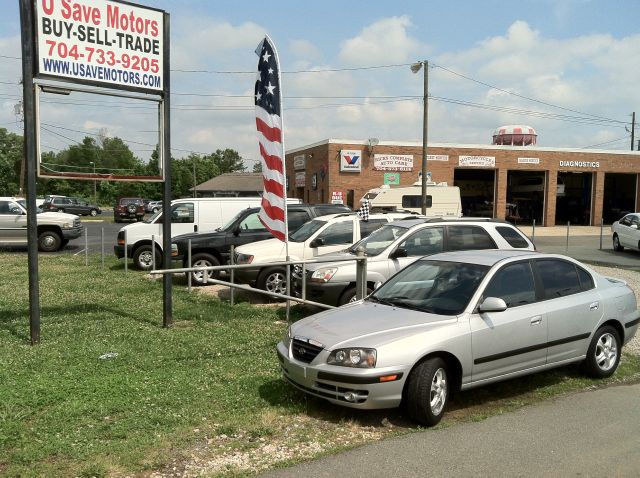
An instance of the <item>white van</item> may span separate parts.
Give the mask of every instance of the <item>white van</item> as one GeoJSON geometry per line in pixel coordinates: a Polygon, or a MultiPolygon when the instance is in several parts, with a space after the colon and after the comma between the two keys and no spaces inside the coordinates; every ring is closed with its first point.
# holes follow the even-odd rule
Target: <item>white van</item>
{"type": "MultiPolygon", "coordinates": [[[[260,206],[262,197],[214,197],[212,198],[196,198],[180,199],[172,201],[169,210],[171,214],[171,233],[172,237],[187,233],[200,232],[210,232],[226,224],[238,213],[247,208],[260,206]]],[[[134,266],[139,269],[146,270],[150,269],[152,265],[152,236],[155,242],[156,254],[156,264],[160,263],[162,248],[163,211],[162,209],[148,219],[122,227],[118,233],[114,253],[119,258],[124,258],[125,238],[126,234],[127,256],[133,259],[134,266]]],[[[287,199],[287,203],[300,203],[301,199],[287,199]]]]}
{"type": "MultiPolygon", "coordinates": [[[[361,198],[369,200],[371,210],[391,211],[402,210],[422,213],[422,189],[420,181],[406,187],[392,187],[387,184],[370,190],[361,198]]],[[[426,217],[462,217],[462,211],[460,191],[459,187],[449,186],[445,183],[438,183],[428,182],[427,187],[427,202],[426,217]]]]}

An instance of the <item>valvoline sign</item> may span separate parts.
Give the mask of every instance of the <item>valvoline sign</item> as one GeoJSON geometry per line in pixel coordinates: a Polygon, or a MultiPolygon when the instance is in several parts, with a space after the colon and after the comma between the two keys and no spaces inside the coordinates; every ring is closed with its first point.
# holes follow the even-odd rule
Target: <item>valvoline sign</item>
{"type": "Polygon", "coordinates": [[[340,150],[340,172],[361,172],[362,157],[361,150],[340,150]]]}

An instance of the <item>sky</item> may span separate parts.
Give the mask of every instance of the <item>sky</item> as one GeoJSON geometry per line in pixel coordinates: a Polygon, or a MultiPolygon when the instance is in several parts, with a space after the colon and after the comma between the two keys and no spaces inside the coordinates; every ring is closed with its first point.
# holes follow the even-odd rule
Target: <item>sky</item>
{"type": "MultiPolygon", "coordinates": [[[[637,109],[640,122],[640,3],[636,0],[521,0],[517,3],[500,1],[338,1],[306,2],[287,0],[264,1],[145,0],[138,3],[166,10],[171,16],[171,128],[173,157],[231,148],[240,152],[249,170],[259,156],[253,108],[253,86],[258,58],[253,51],[267,33],[278,47],[282,71],[284,139],[287,150],[331,138],[389,141],[422,141],[423,73],[412,74],[409,64],[422,60],[429,61],[428,143],[491,144],[493,130],[502,125],[521,124],[536,128],[539,146],[582,149],[630,150],[631,113],[637,109]]],[[[57,151],[89,135],[117,136],[127,140],[135,154],[146,161],[157,140],[157,114],[144,102],[82,94],[65,97],[44,94],[42,109],[42,149],[57,151]]],[[[21,99],[20,24],[17,0],[0,0],[4,9],[0,22],[0,126],[17,133],[23,129],[13,107],[21,99]]]]}

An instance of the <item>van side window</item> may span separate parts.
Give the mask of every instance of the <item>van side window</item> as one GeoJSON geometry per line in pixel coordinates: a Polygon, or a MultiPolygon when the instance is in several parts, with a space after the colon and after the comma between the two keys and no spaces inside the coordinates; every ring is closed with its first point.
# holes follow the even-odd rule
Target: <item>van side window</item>
{"type": "MultiPolygon", "coordinates": [[[[402,208],[422,208],[422,195],[402,195],[402,208]]],[[[427,194],[426,199],[426,208],[432,207],[432,196],[427,194]]]]}
{"type": "Polygon", "coordinates": [[[529,245],[526,239],[515,229],[511,227],[503,226],[497,226],[496,230],[508,243],[511,247],[518,248],[527,248],[529,245]]]}
{"type": "Polygon", "coordinates": [[[442,227],[428,227],[415,232],[398,246],[405,249],[408,257],[421,256],[437,253],[442,251],[444,246],[444,232],[442,227]]]}
{"type": "Polygon", "coordinates": [[[195,222],[194,209],[194,203],[184,203],[173,206],[171,214],[171,223],[191,223],[195,222]]]}

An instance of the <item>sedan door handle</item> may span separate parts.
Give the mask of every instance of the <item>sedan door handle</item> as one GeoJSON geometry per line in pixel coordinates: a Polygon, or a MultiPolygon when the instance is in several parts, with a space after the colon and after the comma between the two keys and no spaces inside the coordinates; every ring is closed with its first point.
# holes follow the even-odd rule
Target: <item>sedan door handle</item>
{"type": "Polygon", "coordinates": [[[530,320],[531,326],[533,326],[541,324],[542,320],[542,316],[538,316],[531,318],[531,322],[530,320]]]}
{"type": "Polygon", "coordinates": [[[594,302],[589,305],[589,309],[592,311],[594,310],[598,310],[599,306],[599,302],[594,302]]]}

